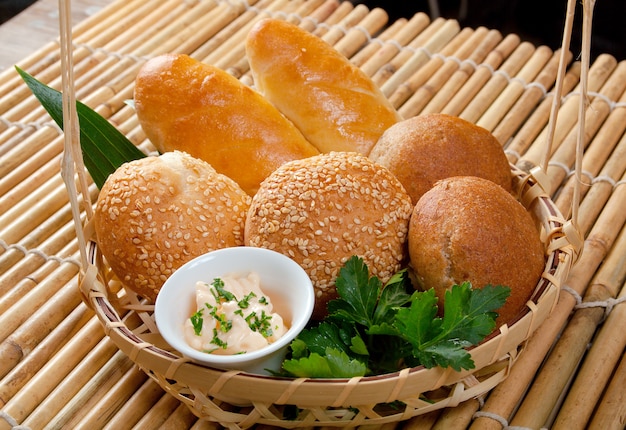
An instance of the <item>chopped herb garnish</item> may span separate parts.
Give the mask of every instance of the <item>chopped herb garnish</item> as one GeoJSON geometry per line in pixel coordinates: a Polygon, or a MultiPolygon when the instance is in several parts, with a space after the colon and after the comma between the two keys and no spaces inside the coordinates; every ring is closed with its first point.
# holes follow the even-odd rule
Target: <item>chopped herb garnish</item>
{"type": "Polygon", "coordinates": [[[256,297],[256,294],[254,292],[250,292],[249,294],[245,296],[242,300],[238,301],[238,305],[240,309],[246,309],[248,308],[250,304],[250,300],[255,297],[256,297]]]}
{"type": "Polygon", "coordinates": [[[212,285],[214,287],[216,294],[214,293],[215,298],[218,303],[225,301],[237,300],[234,294],[224,288],[224,284],[223,280],[219,278],[214,278],[212,285]]]}
{"type": "Polygon", "coordinates": [[[194,331],[195,335],[200,336],[203,324],[203,310],[205,309],[200,309],[195,313],[190,317],[190,318],[194,331]]]}
{"type": "Polygon", "coordinates": [[[260,297],[258,301],[260,304],[267,305],[269,303],[266,297],[265,296],[261,296],[263,297],[260,297]]]}
{"type": "Polygon", "coordinates": [[[225,342],[219,338],[217,328],[213,328],[213,337],[211,341],[211,343],[212,343],[225,350],[228,346],[227,342],[225,342]]]}

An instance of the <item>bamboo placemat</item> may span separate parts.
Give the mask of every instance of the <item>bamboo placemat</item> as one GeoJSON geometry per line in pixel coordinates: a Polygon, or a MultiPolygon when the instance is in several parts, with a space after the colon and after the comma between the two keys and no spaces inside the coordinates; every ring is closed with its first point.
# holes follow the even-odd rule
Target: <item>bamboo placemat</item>
{"type": "MultiPolygon", "coordinates": [[[[405,117],[428,112],[444,112],[465,118],[492,131],[503,145],[511,162],[523,168],[539,164],[543,155],[559,53],[486,28],[461,28],[455,20],[431,19],[422,13],[389,24],[385,11],[333,0],[196,0],[120,0],[74,28],[76,97],[104,115],[145,152],[153,151],[126,100],[132,98],[134,76],[145,59],[164,52],[182,52],[225,69],[248,84],[252,84],[242,42],[253,22],[268,15],[290,20],[325,39],[370,75],[405,117]]],[[[64,139],[13,69],[0,75],[0,428],[158,428],[191,429],[219,428],[218,424],[202,421],[152,381],[109,341],[91,311],[82,303],[77,288],[78,250],[67,194],[58,170],[64,139]]],[[[578,220],[585,239],[584,251],[573,269],[554,312],[531,339],[506,380],[485,397],[396,424],[389,428],[428,429],[575,428],[622,429],[626,420],[626,364],[623,354],[626,343],[626,309],[624,305],[626,270],[626,62],[601,54],[590,67],[582,195],[578,220]]],[[[564,215],[570,212],[575,178],[572,174],[575,152],[580,66],[571,55],[548,171],[552,197],[564,215]]],[[[53,41],[18,64],[46,84],[61,88],[59,46],[53,41]]],[[[98,189],[91,187],[94,200],[98,189]]]]}

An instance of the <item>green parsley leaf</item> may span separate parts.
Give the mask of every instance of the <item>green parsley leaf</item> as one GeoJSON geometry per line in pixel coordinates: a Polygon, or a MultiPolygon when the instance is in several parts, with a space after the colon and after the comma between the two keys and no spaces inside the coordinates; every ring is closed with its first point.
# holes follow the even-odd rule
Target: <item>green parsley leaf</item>
{"type": "Polygon", "coordinates": [[[328,348],[324,351],[324,355],[313,353],[306,357],[295,359],[291,359],[283,361],[283,369],[297,377],[337,378],[347,378],[365,375],[367,368],[365,364],[358,360],[350,358],[348,354],[335,348],[328,348]]]}
{"type": "Polygon", "coordinates": [[[455,286],[446,294],[443,317],[439,316],[438,299],[433,289],[422,292],[413,291],[406,269],[399,271],[383,286],[378,278],[370,277],[368,269],[363,260],[357,257],[351,257],[342,268],[336,281],[339,298],[328,303],[329,316],[317,326],[303,331],[291,344],[291,357],[284,362],[284,371],[293,376],[324,377],[341,375],[348,377],[397,371],[404,367],[423,365],[428,368],[433,366],[450,367],[457,371],[474,368],[474,364],[466,348],[479,343],[495,329],[496,310],[503,305],[510,291],[507,287],[497,286],[474,290],[469,283],[455,286]]]}

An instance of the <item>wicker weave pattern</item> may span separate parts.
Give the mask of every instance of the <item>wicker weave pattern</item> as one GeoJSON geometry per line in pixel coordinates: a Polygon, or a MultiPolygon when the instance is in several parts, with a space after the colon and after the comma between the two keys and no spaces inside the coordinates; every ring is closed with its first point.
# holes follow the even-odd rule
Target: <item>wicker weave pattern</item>
{"type": "Polygon", "coordinates": [[[141,304],[135,294],[124,289],[116,293],[108,288],[120,286],[110,276],[108,267],[97,255],[97,246],[91,241],[93,264],[81,285],[83,295],[102,321],[106,333],[115,344],[168,392],[190,407],[197,416],[228,426],[245,428],[258,423],[289,427],[318,425],[353,426],[372,423],[381,424],[403,420],[441,408],[455,406],[464,401],[485,394],[505,378],[519,354],[523,351],[524,343],[550,313],[557,302],[559,289],[579,251],[573,237],[569,237],[564,230],[566,222],[534,177],[514,168],[520,200],[541,226],[544,243],[549,252],[544,273],[523,317],[509,327],[505,325],[486,342],[470,350],[477,370],[457,372],[437,367],[432,369],[416,368],[379,376],[329,380],[276,378],[208,368],[192,363],[167,347],[159,336],[151,316],[152,306],[141,304]],[[296,406],[300,411],[295,419],[285,420],[283,405],[296,406]],[[395,410],[388,405],[398,401],[404,404],[395,410]]]}

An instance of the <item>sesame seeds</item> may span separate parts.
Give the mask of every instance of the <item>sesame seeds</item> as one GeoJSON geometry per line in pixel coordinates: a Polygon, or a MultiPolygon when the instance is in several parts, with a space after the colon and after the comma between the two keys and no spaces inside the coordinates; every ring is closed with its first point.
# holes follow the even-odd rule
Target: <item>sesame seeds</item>
{"type": "Polygon", "coordinates": [[[404,246],[408,232],[408,222],[412,209],[411,200],[398,181],[389,171],[376,165],[364,156],[352,153],[335,152],[286,163],[266,179],[253,199],[246,225],[245,244],[278,250],[293,258],[308,272],[319,294],[333,294],[335,279],[342,264],[353,255],[360,255],[368,264],[372,273],[383,278],[388,278],[398,269],[404,256],[404,246]]]}
{"type": "Polygon", "coordinates": [[[164,280],[178,267],[193,257],[213,249],[243,245],[243,228],[250,198],[236,183],[215,171],[209,164],[179,152],[174,152],[155,157],[150,157],[124,164],[107,180],[100,193],[94,216],[99,247],[115,273],[140,294],[153,299],[164,280]]]}

